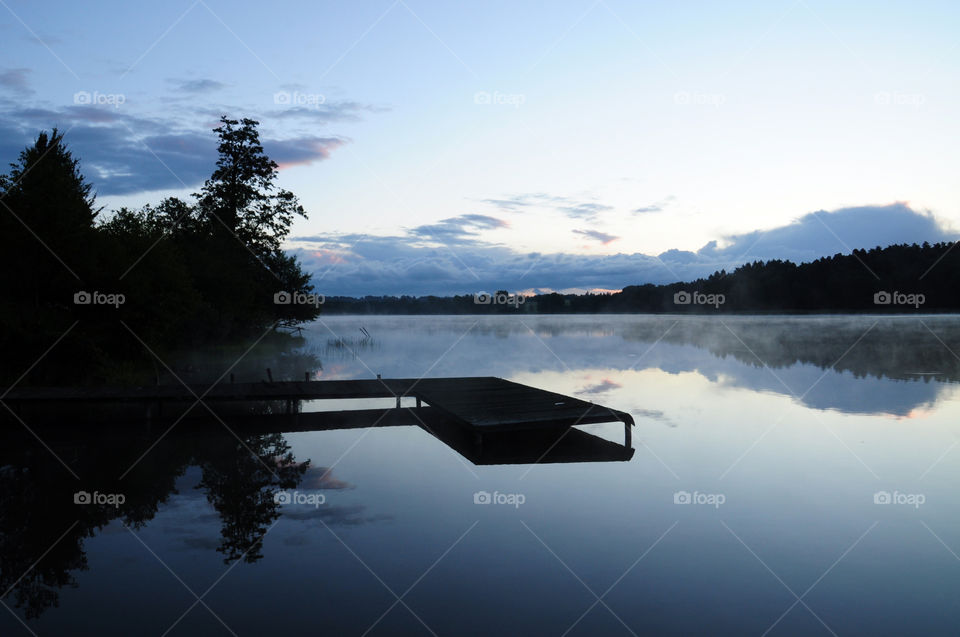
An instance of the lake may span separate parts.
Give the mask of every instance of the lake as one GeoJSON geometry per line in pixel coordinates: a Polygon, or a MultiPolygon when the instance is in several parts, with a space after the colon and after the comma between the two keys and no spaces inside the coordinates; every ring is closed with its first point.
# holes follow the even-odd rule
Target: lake
{"type": "MultiPolygon", "coordinates": [[[[121,434],[95,431],[9,432],[0,455],[0,594],[0,635],[261,634],[408,635],[845,635],[955,635],[960,625],[960,384],[960,318],[953,316],[517,316],[330,316],[305,328],[306,353],[323,361],[317,379],[441,376],[496,376],[627,411],[636,419],[630,461],[476,465],[417,425],[242,436],[218,429],[193,435],[186,426],[121,434]]],[[[622,424],[581,426],[587,434],[622,443],[622,424]]],[[[388,401],[341,401],[327,408],[390,406],[388,401]]]]}

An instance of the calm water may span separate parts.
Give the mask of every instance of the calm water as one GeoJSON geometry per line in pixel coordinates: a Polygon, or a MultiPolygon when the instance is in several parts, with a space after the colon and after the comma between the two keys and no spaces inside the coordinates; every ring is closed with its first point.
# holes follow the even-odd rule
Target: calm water
{"type": "MultiPolygon", "coordinates": [[[[628,411],[636,418],[632,461],[477,466],[419,427],[385,427],[275,435],[238,439],[221,429],[199,437],[151,430],[132,436],[57,434],[5,442],[0,457],[0,571],[6,609],[0,608],[0,635],[264,634],[479,635],[750,635],[956,635],[960,624],[960,384],[960,317],[683,318],[664,316],[345,317],[327,317],[308,329],[309,351],[323,360],[322,378],[495,375],[628,411]],[[123,494],[124,503],[73,504],[76,491],[123,494]],[[278,488],[292,499],[271,510],[278,488]],[[475,504],[484,491],[502,502],[475,504]]],[[[622,442],[622,425],[583,426],[583,431],[622,442]]]]}

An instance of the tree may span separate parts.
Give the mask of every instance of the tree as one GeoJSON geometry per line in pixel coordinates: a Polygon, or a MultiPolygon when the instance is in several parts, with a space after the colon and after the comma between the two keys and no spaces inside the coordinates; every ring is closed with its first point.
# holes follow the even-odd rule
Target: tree
{"type": "Polygon", "coordinates": [[[198,276],[205,277],[198,285],[219,312],[221,323],[235,322],[259,330],[271,322],[289,326],[315,318],[320,312],[316,305],[277,305],[273,303],[274,294],[279,291],[311,293],[310,276],[303,271],[298,261],[285,253],[281,246],[297,216],[306,218],[306,212],[293,192],[276,187],[279,166],[266,155],[259,139],[258,122],[250,119],[234,120],[223,116],[215,131],[219,138],[217,168],[198,194],[195,218],[205,234],[203,252],[189,251],[207,262],[193,267],[198,276]]]}
{"type": "MultiPolygon", "coordinates": [[[[94,221],[98,213],[92,188],[80,171],[79,162],[66,147],[62,133],[53,128],[53,133],[41,132],[33,144],[22,151],[7,175],[0,176],[0,290],[0,345],[5,361],[0,377],[11,382],[32,364],[41,353],[66,332],[74,321],[73,295],[80,290],[95,268],[94,221]]],[[[46,371],[64,368],[65,362],[92,359],[95,355],[82,339],[72,339],[45,357],[44,366],[33,368],[30,378],[39,380],[46,371]]]]}
{"type": "Polygon", "coordinates": [[[79,162],[66,147],[62,134],[55,127],[50,135],[41,131],[33,145],[23,150],[7,175],[0,177],[0,223],[5,294],[15,299],[22,306],[28,303],[35,309],[52,301],[63,303],[63,294],[78,287],[77,277],[81,278],[88,272],[92,257],[89,247],[95,219],[98,213],[91,184],[87,183],[79,168],[79,162]]]}
{"type": "Polygon", "coordinates": [[[233,120],[223,116],[219,127],[214,130],[219,137],[217,169],[205,183],[201,192],[196,194],[200,216],[216,230],[218,225],[238,238],[261,259],[278,251],[296,216],[307,217],[294,193],[275,187],[279,166],[266,155],[259,139],[258,122],[250,119],[233,120]]]}

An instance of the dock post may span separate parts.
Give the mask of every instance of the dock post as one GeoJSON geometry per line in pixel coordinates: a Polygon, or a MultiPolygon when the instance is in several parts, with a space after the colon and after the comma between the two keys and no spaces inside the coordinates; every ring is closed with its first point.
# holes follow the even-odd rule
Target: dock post
{"type": "Polygon", "coordinates": [[[401,406],[401,395],[397,395],[396,398],[396,407],[398,410],[401,406]]]}
{"type": "Polygon", "coordinates": [[[418,409],[421,408],[421,399],[418,395],[416,398],[416,406],[418,409]]]}
{"type": "Polygon", "coordinates": [[[632,440],[631,423],[627,422],[624,422],[625,432],[625,441],[624,446],[627,448],[632,448],[632,440]]]}

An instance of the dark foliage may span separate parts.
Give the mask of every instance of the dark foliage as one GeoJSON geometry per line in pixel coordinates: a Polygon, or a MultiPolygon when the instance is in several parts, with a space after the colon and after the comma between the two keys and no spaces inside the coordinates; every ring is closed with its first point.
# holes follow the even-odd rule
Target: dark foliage
{"type": "Polygon", "coordinates": [[[271,329],[294,326],[317,317],[318,305],[274,302],[277,292],[312,293],[308,274],[280,248],[296,216],[305,214],[293,193],[275,188],[278,166],[263,153],[255,120],[236,121],[223,117],[218,128],[220,158],[214,172],[192,204],[173,197],[137,210],[122,208],[103,221],[94,205],[93,187],[84,178],[60,132],[40,133],[34,145],[24,150],[7,175],[0,176],[0,343],[5,359],[0,383],[47,384],[102,380],[140,381],[154,376],[157,360],[191,348],[258,338],[271,329]]]}

